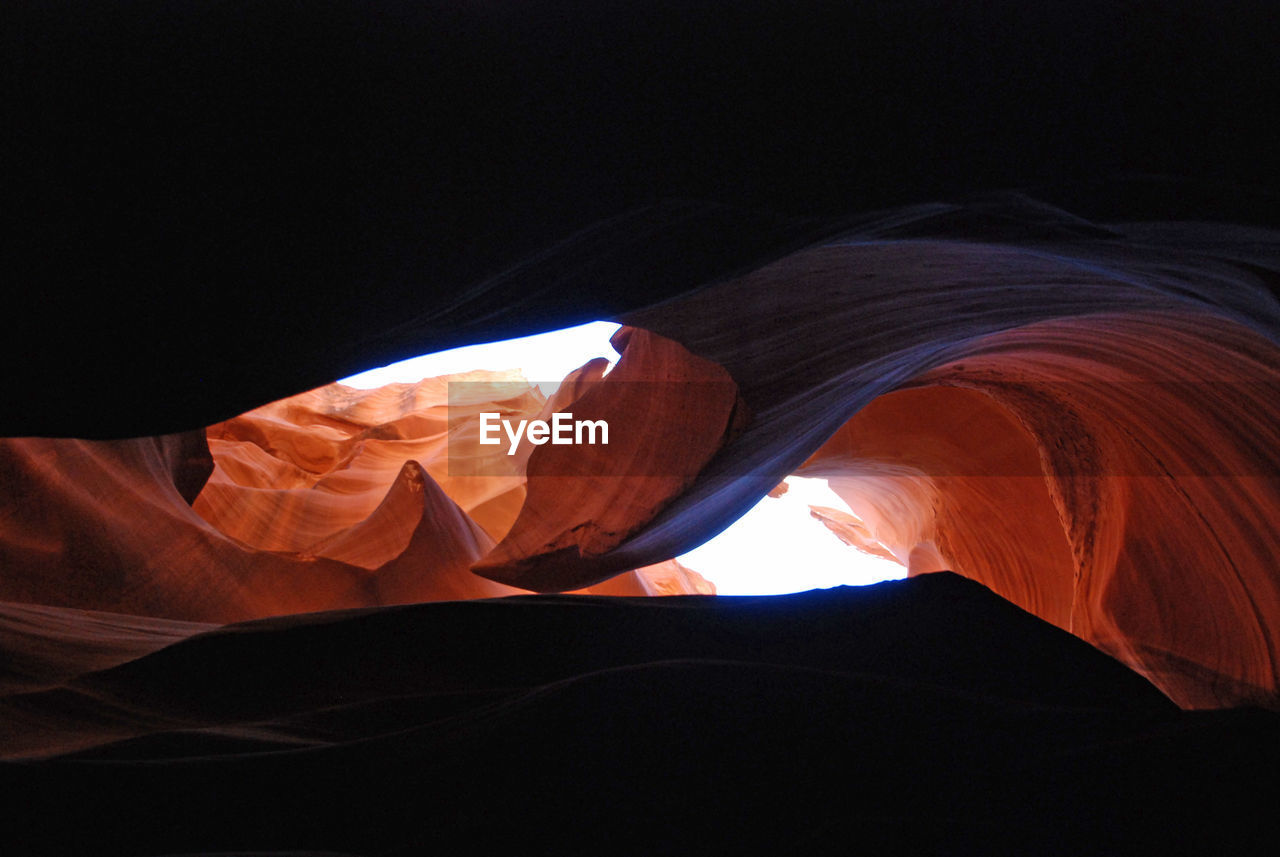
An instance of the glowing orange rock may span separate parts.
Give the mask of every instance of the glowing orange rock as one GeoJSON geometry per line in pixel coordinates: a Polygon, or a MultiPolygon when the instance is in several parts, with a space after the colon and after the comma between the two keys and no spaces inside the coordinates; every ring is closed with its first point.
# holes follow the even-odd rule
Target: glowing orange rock
{"type": "Polygon", "coordinates": [[[640,329],[622,328],[612,339],[622,356],[613,371],[572,403],[575,418],[606,421],[611,431],[608,445],[539,446],[528,458],[528,495],[519,517],[503,541],[474,568],[477,573],[511,585],[544,591],[571,589],[604,580],[621,570],[617,565],[592,563],[592,559],[605,554],[647,523],[694,480],[703,467],[747,419],[734,382],[721,367],[693,355],[678,344],[640,329]]]}
{"type": "Polygon", "coordinates": [[[1122,659],[1183,705],[1280,704],[1280,586],[1274,574],[1280,503],[1280,310],[1269,284],[1280,240],[1271,232],[1146,224],[1087,229],[1068,217],[1046,238],[1000,241],[920,240],[934,215],[928,207],[864,224],[860,232],[630,314],[617,340],[625,355],[612,374],[596,361],[576,372],[549,402],[506,377],[475,375],[450,403],[447,379],[362,392],[334,385],[260,408],[209,430],[213,474],[199,434],[108,442],[13,439],[0,442],[0,598],[214,621],[335,607],[533,591],[706,591],[699,579],[664,564],[725,527],[792,472],[829,477],[858,519],[819,509],[826,525],[854,545],[890,554],[915,574],[951,567],[1122,659]],[[483,446],[475,431],[482,412],[538,420],[570,410],[613,426],[609,447],[483,446]]]}
{"type": "MultiPolygon", "coordinates": [[[[512,526],[526,497],[524,469],[532,446],[512,454],[468,440],[479,413],[493,410],[537,419],[590,390],[603,376],[604,363],[594,361],[571,375],[550,402],[515,373],[479,372],[361,391],[335,384],[264,406],[207,430],[174,436],[113,441],[26,438],[0,440],[0,598],[156,617],[217,622],[344,607],[502,596],[530,591],[478,576],[469,571],[512,526]],[[450,475],[451,466],[465,473],[480,465],[483,475],[450,475]]],[[[650,568],[616,570],[617,579],[584,591],[639,595],[714,591],[708,582],[677,564],[660,563],[650,568]]]]}
{"type": "Polygon", "coordinates": [[[581,590],[573,590],[572,594],[586,594],[620,596],[659,596],[696,594],[701,595],[716,595],[716,588],[714,584],[676,560],[672,559],[663,562],[630,571],[581,590]]]}
{"type": "Polygon", "coordinates": [[[377,508],[406,461],[419,461],[432,479],[493,537],[499,539],[514,520],[524,495],[523,457],[508,458],[496,449],[479,447],[449,436],[450,414],[460,424],[486,408],[533,414],[542,409],[544,399],[515,373],[475,372],[430,379],[414,384],[393,384],[374,390],[357,390],[336,383],[272,403],[208,429],[210,447],[218,466],[195,504],[196,511],[232,537],[266,550],[302,551],[364,520],[377,508]],[[484,460],[484,478],[451,477],[450,458],[455,462],[476,458],[484,460]],[[450,384],[461,398],[450,404],[450,384]]]}
{"type": "Polygon", "coordinates": [[[183,438],[147,438],[119,441],[56,440],[31,438],[0,441],[0,482],[4,487],[0,519],[0,550],[5,572],[0,581],[0,598],[172,618],[221,621],[365,602],[370,597],[366,570],[322,558],[309,560],[253,549],[223,535],[197,515],[179,491],[189,467],[174,468],[173,445],[189,447],[204,441],[199,433],[183,438]]]}
{"type": "Polygon", "coordinates": [[[892,561],[900,562],[897,556],[884,547],[860,519],[841,510],[820,506],[810,506],[811,516],[822,523],[844,543],[868,554],[892,561]]]}
{"type": "Polygon", "coordinates": [[[1110,225],[1097,237],[998,242],[897,239],[894,233],[927,234],[930,211],[897,211],[840,241],[813,247],[745,275],[626,316],[623,321],[655,331],[726,367],[754,415],[751,424],[660,517],[615,552],[635,564],[688,550],[694,532],[714,534],[790,473],[829,477],[877,542],[916,574],[951,567],[1102,648],[1138,670],[1183,706],[1280,705],[1280,589],[1273,568],[1280,542],[1280,434],[1280,310],[1271,287],[1280,240],[1274,232],[1182,224],[1110,225]]]}
{"type": "Polygon", "coordinates": [[[1045,322],[990,336],[973,344],[967,354],[918,378],[914,387],[885,395],[860,412],[807,462],[801,473],[824,476],[881,541],[916,574],[940,562],[1101,647],[1142,672],[1182,706],[1199,707],[1242,702],[1270,703],[1277,687],[1277,655],[1271,631],[1280,623],[1280,583],[1271,571],[1280,536],[1263,511],[1280,505],[1276,479],[1280,433],[1275,418],[1276,348],[1240,325],[1217,319],[1165,313],[1045,322]]]}

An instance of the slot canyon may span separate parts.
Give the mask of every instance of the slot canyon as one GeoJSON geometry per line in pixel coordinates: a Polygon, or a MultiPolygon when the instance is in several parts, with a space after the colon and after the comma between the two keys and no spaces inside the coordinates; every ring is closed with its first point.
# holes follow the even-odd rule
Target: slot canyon
{"type": "Polygon", "coordinates": [[[1030,11],[1010,2],[967,12],[941,4],[575,2],[230,4],[190,0],[88,11],[19,2],[9,11],[18,124],[4,159],[13,212],[0,473],[0,853],[20,855],[411,855],[447,851],[529,854],[1190,854],[1251,852],[1280,837],[1280,176],[1268,115],[1280,100],[1276,20],[1257,3],[1226,13],[1190,0],[1116,20],[1098,3],[1030,11]],[[811,507],[829,539],[902,564],[906,579],[772,596],[717,595],[714,579],[677,559],[722,532],[791,476],[824,478],[846,508],[811,507]],[[616,364],[590,359],[547,395],[517,371],[479,369],[359,390],[335,379],[416,355],[600,320],[616,321],[616,364]],[[568,413],[609,424],[608,443],[483,445],[480,414],[533,421],[568,413]]]}

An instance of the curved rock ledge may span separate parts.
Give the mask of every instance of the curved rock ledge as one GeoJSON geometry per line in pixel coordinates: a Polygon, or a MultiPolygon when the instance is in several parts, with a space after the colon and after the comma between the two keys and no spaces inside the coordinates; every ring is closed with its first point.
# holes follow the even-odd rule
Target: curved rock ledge
{"type": "Polygon", "coordinates": [[[107,442],[13,438],[2,442],[6,513],[0,517],[4,598],[202,621],[221,621],[327,608],[499,595],[520,591],[701,592],[707,582],[667,562],[718,532],[792,472],[828,477],[863,523],[865,535],[827,516],[837,533],[893,555],[915,574],[953,568],[1122,659],[1184,706],[1277,705],[1278,535],[1274,512],[1280,505],[1280,306],[1275,297],[1280,241],[1272,230],[1187,223],[1093,224],[1017,197],[968,207],[919,206],[869,218],[855,230],[749,273],[629,314],[617,341],[625,355],[612,373],[596,360],[576,372],[550,403],[513,377],[484,372],[362,392],[331,385],[259,408],[208,430],[214,472],[196,434],[107,442]],[[487,408],[525,419],[570,408],[632,427],[609,447],[520,446],[514,455],[475,442],[477,416],[487,408]],[[464,398],[449,402],[449,381],[464,381],[464,398]],[[714,395],[688,393],[700,383],[719,384],[714,395]],[[955,237],[986,230],[986,240],[955,237]]]}

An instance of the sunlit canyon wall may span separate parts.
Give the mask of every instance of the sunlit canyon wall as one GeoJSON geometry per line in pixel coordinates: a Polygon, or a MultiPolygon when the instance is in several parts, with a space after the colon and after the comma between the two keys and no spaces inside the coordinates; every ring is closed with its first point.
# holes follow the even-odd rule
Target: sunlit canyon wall
{"type": "Polygon", "coordinates": [[[589,362],[549,401],[497,374],[454,377],[495,391],[447,410],[447,378],[362,392],[330,385],[264,407],[197,433],[120,441],[8,439],[0,446],[2,599],[216,622],[299,611],[545,591],[645,594],[707,593],[710,585],[670,560],[718,532],[790,473],[826,477],[855,513],[817,511],[845,542],[898,559],[914,574],[952,568],[1124,661],[1186,708],[1252,703],[1279,707],[1275,629],[1279,620],[1280,372],[1277,235],[1267,230],[1199,224],[1087,224],[1044,206],[1033,208],[1037,223],[1006,234],[984,222],[982,240],[958,227],[954,209],[926,206],[893,213],[750,272],[623,316],[617,369],[589,362]],[[460,441],[458,425],[486,408],[543,418],[571,406],[635,427],[634,442],[572,450],[577,475],[565,475],[562,447],[522,447],[516,456],[460,441]],[[636,380],[719,384],[722,396],[635,396],[636,380]],[[450,455],[500,469],[505,475],[450,476],[450,455]],[[633,478],[601,477],[622,460],[649,466],[633,478]]]}

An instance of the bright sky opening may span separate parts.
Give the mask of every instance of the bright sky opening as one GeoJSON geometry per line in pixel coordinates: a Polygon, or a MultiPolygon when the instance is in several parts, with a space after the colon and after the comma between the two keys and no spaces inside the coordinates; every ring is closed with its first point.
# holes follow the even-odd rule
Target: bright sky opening
{"type": "Polygon", "coordinates": [[[391,383],[414,382],[427,378],[475,370],[522,370],[525,379],[536,383],[545,395],[550,395],[567,374],[595,357],[605,357],[612,365],[621,357],[608,341],[621,325],[607,322],[592,322],[580,326],[519,338],[458,348],[412,358],[342,379],[339,383],[367,390],[391,383]]]}
{"type": "Polygon", "coordinates": [[[780,498],[766,497],[719,535],[677,559],[715,584],[720,595],[776,594],[845,585],[863,585],[906,577],[906,568],[899,563],[864,553],[842,542],[810,513],[810,506],[824,506],[847,512],[848,507],[823,479],[789,476],[786,480],[789,489],[780,498]]]}
{"type": "MultiPolygon", "coordinates": [[[[848,512],[848,508],[823,480],[793,477],[786,479],[790,489],[779,498],[765,497],[733,525],[703,545],[677,559],[715,584],[720,595],[776,594],[845,585],[861,585],[905,577],[906,569],[898,563],[869,555],[846,545],[810,514],[809,505],[827,506],[848,512]]],[[[516,339],[471,346],[420,356],[342,379],[340,383],[363,389],[478,369],[501,370],[519,369],[548,396],[564,376],[594,357],[604,357],[613,363],[620,357],[608,342],[619,324],[594,322],[571,328],[516,339]]]]}

